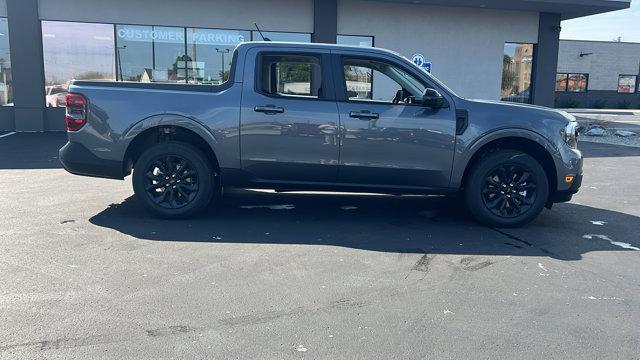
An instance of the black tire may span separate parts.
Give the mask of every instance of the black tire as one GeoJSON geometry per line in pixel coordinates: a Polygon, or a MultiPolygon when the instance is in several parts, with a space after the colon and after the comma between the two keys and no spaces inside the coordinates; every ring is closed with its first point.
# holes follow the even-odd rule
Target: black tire
{"type": "Polygon", "coordinates": [[[543,209],[548,199],[549,189],[547,176],[545,171],[538,161],[529,155],[519,151],[506,149],[495,151],[482,158],[472,167],[465,182],[465,197],[469,212],[473,215],[476,220],[488,226],[503,227],[517,227],[528,223],[537,217],[543,209]]]}
{"type": "Polygon", "coordinates": [[[204,210],[210,203],[216,187],[215,172],[211,163],[201,151],[187,143],[175,142],[168,142],[155,145],[146,150],[138,159],[134,165],[133,178],[133,188],[136,196],[146,210],[158,217],[169,219],[178,219],[191,217],[204,210]]]}

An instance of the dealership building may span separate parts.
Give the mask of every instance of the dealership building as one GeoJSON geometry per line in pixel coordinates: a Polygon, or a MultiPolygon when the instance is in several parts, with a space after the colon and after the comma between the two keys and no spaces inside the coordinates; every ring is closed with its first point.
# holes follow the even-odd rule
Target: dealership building
{"type": "Polygon", "coordinates": [[[0,131],[52,131],[64,129],[64,98],[69,82],[75,79],[102,79],[116,81],[177,82],[197,84],[217,84],[226,80],[231,62],[231,52],[238,43],[267,37],[274,41],[334,43],[387,48],[416,61],[434,74],[460,95],[469,98],[499,99],[553,106],[556,96],[560,24],[562,20],[628,8],[631,0],[284,0],[177,0],[171,1],[133,0],[0,0],[0,131]],[[256,31],[254,22],[261,28],[263,36],[256,31]]]}

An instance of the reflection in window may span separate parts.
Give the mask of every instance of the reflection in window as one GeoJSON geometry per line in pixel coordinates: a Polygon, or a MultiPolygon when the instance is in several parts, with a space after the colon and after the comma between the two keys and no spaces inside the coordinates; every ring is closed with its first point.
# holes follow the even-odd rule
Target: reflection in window
{"type": "Polygon", "coordinates": [[[342,35],[337,35],[337,44],[344,45],[348,45],[366,47],[373,47],[373,37],[369,36],[342,35]]]}
{"type": "Polygon", "coordinates": [[[505,43],[504,48],[502,77],[501,92],[501,97],[503,101],[523,103],[531,103],[531,84],[533,64],[533,44],[511,43],[505,43]]]}
{"type": "Polygon", "coordinates": [[[322,97],[321,65],[319,56],[287,55],[263,55],[260,61],[261,67],[260,77],[261,91],[268,94],[290,96],[322,97]]]}
{"type": "Polygon", "coordinates": [[[189,82],[211,84],[220,84],[228,80],[231,69],[232,55],[234,49],[238,44],[249,40],[250,35],[249,31],[207,29],[187,28],[187,63],[181,63],[181,65],[188,76],[189,82]]]}
{"type": "Polygon", "coordinates": [[[619,75],[618,84],[618,93],[623,93],[632,94],[636,92],[636,85],[638,76],[634,75],[619,75]]]}
{"type": "Polygon", "coordinates": [[[11,69],[10,50],[8,30],[8,23],[6,18],[0,18],[0,106],[8,106],[13,105],[12,73],[11,69]]]}
{"type": "Polygon", "coordinates": [[[395,66],[381,62],[364,59],[347,59],[344,63],[344,73],[348,100],[369,100],[399,104],[411,104],[421,97],[426,87],[420,80],[414,77],[403,70],[395,66]]]}
{"type": "Polygon", "coordinates": [[[115,53],[113,37],[113,25],[47,21],[42,21],[42,27],[44,68],[46,85],[45,89],[46,105],[50,107],[65,106],[65,97],[69,82],[74,79],[81,80],[115,80],[115,53]]]}
{"type": "Polygon", "coordinates": [[[122,81],[161,82],[172,82],[185,81],[184,62],[190,60],[185,53],[185,29],[180,27],[139,26],[127,25],[116,25],[116,57],[118,76],[118,80],[122,81]]]}
{"type": "MultiPolygon", "coordinates": [[[[262,31],[262,35],[272,41],[290,42],[309,43],[311,42],[311,34],[307,33],[281,32],[262,31]]],[[[263,41],[262,37],[258,31],[252,31],[252,41],[263,41]]]]}

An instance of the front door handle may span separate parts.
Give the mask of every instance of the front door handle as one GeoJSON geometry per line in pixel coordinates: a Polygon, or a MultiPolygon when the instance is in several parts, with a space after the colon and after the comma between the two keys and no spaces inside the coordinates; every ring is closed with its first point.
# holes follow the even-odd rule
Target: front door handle
{"type": "Polygon", "coordinates": [[[368,111],[364,110],[364,111],[355,112],[353,111],[349,113],[349,116],[353,118],[357,118],[361,120],[371,120],[380,118],[378,113],[372,113],[368,111]]]}
{"type": "Polygon", "coordinates": [[[277,107],[273,105],[268,105],[264,106],[255,106],[254,109],[255,112],[261,112],[267,114],[269,114],[284,113],[285,109],[282,107],[277,107]]]}

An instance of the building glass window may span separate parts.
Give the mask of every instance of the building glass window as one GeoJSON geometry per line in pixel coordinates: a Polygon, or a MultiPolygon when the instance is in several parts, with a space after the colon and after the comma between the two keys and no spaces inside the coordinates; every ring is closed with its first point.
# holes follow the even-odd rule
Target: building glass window
{"type": "Polygon", "coordinates": [[[152,31],[152,26],[142,26],[116,25],[115,29],[116,37],[116,62],[117,80],[122,81],[151,81],[153,78],[153,45],[150,41],[146,41],[144,35],[152,31]]]}
{"type": "Polygon", "coordinates": [[[179,67],[187,57],[185,53],[185,29],[180,27],[162,27],[150,26],[116,25],[116,58],[118,77],[118,81],[163,82],[172,82],[185,81],[184,70],[180,71],[179,67]]]}
{"type": "Polygon", "coordinates": [[[588,74],[568,74],[567,89],[568,92],[586,92],[588,85],[588,74]]]}
{"type": "Polygon", "coordinates": [[[637,80],[638,76],[636,75],[619,75],[618,84],[618,93],[623,93],[632,94],[636,92],[637,80]]]}
{"type": "Polygon", "coordinates": [[[371,36],[367,36],[345,35],[337,35],[337,44],[344,45],[348,45],[366,47],[374,47],[374,38],[371,36]]]}
{"type": "Polygon", "coordinates": [[[153,76],[151,81],[174,82],[187,82],[186,64],[191,63],[191,58],[186,54],[185,41],[185,29],[180,27],[161,27],[155,26],[151,28],[156,37],[152,39],[153,51],[153,76]]]}
{"type": "Polygon", "coordinates": [[[522,103],[531,103],[531,89],[533,62],[534,56],[533,57],[534,44],[514,43],[505,43],[504,48],[502,77],[501,92],[501,100],[522,103]]]}
{"type": "MultiPolygon", "coordinates": [[[[311,43],[311,34],[307,33],[284,32],[262,31],[262,35],[272,41],[292,42],[307,43],[311,43]]],[[[253,41],[263,41],[263,39],[259,32],[255,30],[251,32],[253,41]]]]}
{"type": "Polygon", "coordinates": [[[586,92],[588,89],[588,74],[570,73],[558,73],[556,76],[556,92],[586,92]]]}
{"type": "Polygon", "coordinates": [[[220,84],[227,81],[230,73],[232,58],[232,54],[234,49],[238,44],[249,40],[250,35],[250,31],[187,28],[187,55],[186,63],[182,62],[180,66],[186,70],[188,76],[189,82],[195,83],[212,84],[220,84]]]}
{"type": "Polygon", "coordinates": [[[566,91],[567,87],[567,75],[569,74],[556,74],[556,84],[555,88],[556,92],[562,92],[566,91]]]}
{"type": "Polygon", "coordinates": [[[115,80],[115,50],[113,36],[113,25],[107,24],[95,24],[68,22],[43,21],[42,25],[43,54],[45,78],[45,89],[46,107],[64,107],[66,91],[71,80],[115,80]]]}
{"type": "Polygon", "coordinates": [[[0,106],[13,106],[12,74],[11,67],[10,50],[7,18],[0,18],[0,106]]]}

